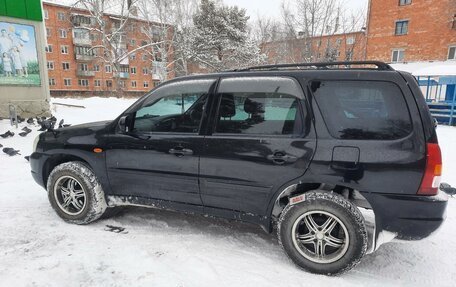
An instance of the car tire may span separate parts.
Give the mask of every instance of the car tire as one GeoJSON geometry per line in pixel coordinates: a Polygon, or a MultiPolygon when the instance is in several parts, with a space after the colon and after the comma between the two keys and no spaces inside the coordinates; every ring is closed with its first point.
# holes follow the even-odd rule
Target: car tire
{"type": "Polygon", "coordinates": [[[85,163],[75,161],[63,163],[55,167],[50,174],[47,183],[48,197],[52,207],[61,218],[67,222],[77,224],[87,224],[97,220],[105,213],[107,206],[103,190],[99,182],[94,173],[85,163]]]}
{"type": "Polygon", "coordinates": [[[335,275],[345,272],[357,265],[366,252],[368,238],[363,216],[356,206],[338,194],[332,192],[316,191],[311,191],[304,194],[297,204],[290,204],[285,208],[280,217],[278,227],[278,236],[280,244],[290,259],[300,267],[309,272],[318,274],[335,275]]]}

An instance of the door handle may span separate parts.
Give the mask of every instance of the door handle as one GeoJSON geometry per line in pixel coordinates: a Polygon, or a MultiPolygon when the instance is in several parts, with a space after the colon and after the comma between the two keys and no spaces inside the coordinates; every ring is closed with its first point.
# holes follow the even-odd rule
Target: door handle
{"type": "Polygon", "coordinates": [[[275,152],[274,154],[267,156],[268,160],[272,161],[273,163],[278,165],[282,165],[286,163],[291,163],[296,161],[297,159],[297,157],[289,155],[283,152],[275,152]]]}
{"type": "Polygon", "coordinates": [[[187,155],[193,155],[193,150],[184,148],[182,147],[178,147],[174,148],[171,148],[169,151],[170,154],[173,154],[179,157],[181,157],[187,155]]]}

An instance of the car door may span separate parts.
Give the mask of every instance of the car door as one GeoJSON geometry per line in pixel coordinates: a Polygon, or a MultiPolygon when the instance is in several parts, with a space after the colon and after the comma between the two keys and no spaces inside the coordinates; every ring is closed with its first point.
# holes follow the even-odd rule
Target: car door
{"type": "Polygon", "coordinates": [[[127,114],[127,124],[129,132],[117,132],[111,136],[106,154],[107,171],[113,195],[133,196],[201,205],[198,180],[199,160],[203,145],[203,137],[198,134],[211,88],[215,87],[215,79],[201,79],[175,82],[160,87],[154,91],[144,100],[140,106],[127,114]]]}
{"type": "Polygon", "coordinates": [[[210,117],[214,125],[212,132],[204,140],[204,150],[200,160],[200,186],[203,203],[208,208],[219,208],[257,215],[265,215],[271,198],[281,187],[304,174],[314,153],[316,142],[302,89],[295,79],[283,77],[233,77],[221,79],[216,96],[214,114],[210,117]]]}

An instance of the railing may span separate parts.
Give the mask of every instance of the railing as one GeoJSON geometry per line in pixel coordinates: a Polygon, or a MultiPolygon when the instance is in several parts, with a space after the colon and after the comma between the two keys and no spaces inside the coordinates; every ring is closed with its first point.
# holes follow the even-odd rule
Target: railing
{"type": "Polygon", "coordinates": [[[95,72],[93,71],[87,71],[81,70],[77,70],[77,76],[87,77],[91,77],[95,76],[95,72]]]}
{"type": "Polygon", "coordinates": [[[78,45],[91,46],[92,44],[92,42],[90,38],[79,38],[73,37],[73,43],[74,45],[78,45]]]}
{"type": "Polygon", "coordinates": [[[128,79],[129,77],[129,73],[127,72],[116,72],[115,74],[114,72],[114,77],[122,78],[123,79],[128,79]]]}
{"type": "Polygon", "coordinates": [[[77,61],[92,61],[95,57],[94,55],[90,55],[76,54],[75,57],[77,61]]]}
{"type": "Polygon", "coordinates": [[[441,124],[455,125],[456,123],[456,85],[456,76],[425,76],[427,77],[419,76],[417,80],[424,95],[432,116],[441,124]]]}

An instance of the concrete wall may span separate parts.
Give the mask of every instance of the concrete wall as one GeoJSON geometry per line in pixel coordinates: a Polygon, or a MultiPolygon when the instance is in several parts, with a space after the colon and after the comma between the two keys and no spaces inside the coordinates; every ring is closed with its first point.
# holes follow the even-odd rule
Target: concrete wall
{"type": "Polygon", "coordinates": [[[35,26],[37,52],[38,56],[38,62],[40,69],[41,86],[12,86],[0,85],[0,117],[8,117],[8,104],[14,104],[17,108],[17,114],[23,117],[26,117],[50,114],[49,107],[49,91],[48,78],[46,69],[45,36],[45,31],[43,22],[33,21],[15,18],[0,16],[0,21],[2,21],[19,24],[35,26]]]}

